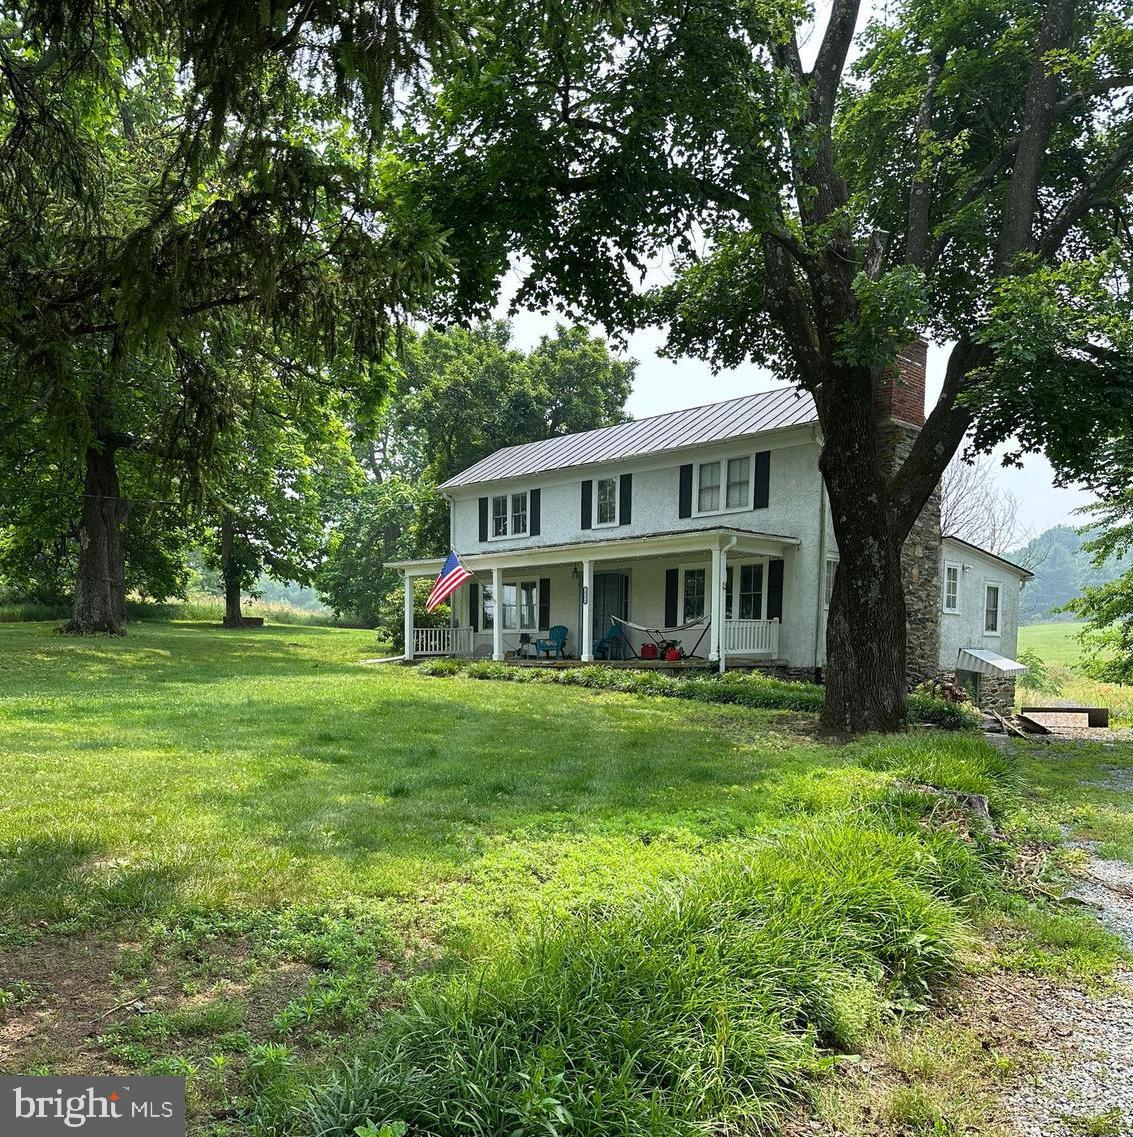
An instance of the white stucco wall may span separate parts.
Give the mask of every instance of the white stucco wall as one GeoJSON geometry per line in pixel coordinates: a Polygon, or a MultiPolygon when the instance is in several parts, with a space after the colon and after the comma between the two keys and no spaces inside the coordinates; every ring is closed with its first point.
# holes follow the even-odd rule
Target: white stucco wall
{"type": "Polygon", "coordinates": [[[953,564],[959,565],[959,611],[954,613],[943,611],[943,590],[941,601],[940,663],[942,670],[954,670],[959,649],[972,647],[989,649],[1010,658],[1016,658],[1018,642],[1019,604],[1022,578],[999,560],[958,542],[945,538],[941,549],[941,588],[945,587],[945,565],[953,564]],[[984,632],[984,608],[985,586],[989,583],[999,584],[1000,588],[1000,631],[999,635],[984,632]]]}

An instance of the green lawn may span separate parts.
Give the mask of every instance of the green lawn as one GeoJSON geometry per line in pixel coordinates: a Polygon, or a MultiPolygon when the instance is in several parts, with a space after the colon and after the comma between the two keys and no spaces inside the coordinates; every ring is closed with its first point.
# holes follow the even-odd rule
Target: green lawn
{"type": "MultiPolygon", "coordinates": [[[[1075,818],[1071,788],[1040,790],[1034,816],[1021,812],[1013,765],[977,738],[934,733],[834,747],[816,740],[808,716],[565,687],[430,676],[396,665],[361,665],[376,649],[372,633],[296,625],[232,632],[197,624],[134,624],[127,638],[75,641],[42,624],[0,624],[0,771],[10,789],[0,823],[0,1069],[44,1073],[125,1071],[187,1075],[193,1130],[272,1137],[303,1132],[344,1133],[400,1102],[419,1132],[442,1100],[459,1109],[499,1108],[483,1132],[500,1132],[520,1098],[535,1112],[515,1132],[551,1132],[540,1110],[593,1111],[593,1133],[699,1132],[706,1117],[726,1126],[766,1121],[826,1067],[829,1048],[855,1048],[897,1006],[913,1005],[956,970],[997,883],[1006,847],[971,839],[936,800],[901,786],[924,783],[989,794],[999,821],[1021,832],[1075,818]],[[359,1053],[370,1063],[365,1090],[333,1080],[342,1057],[359,1053]],[[596,1098],[577,1068],[622,1071],[596,1098]],[[494,1009],[470,1021],[469,982],[494,1009]],[[416,1064],[424,1072],[410,1103],[401,1077],[416,1064]],[[306,1086],[330,1081],[326,1094],[308,1099],[306,1086]]],[[[1037,929],[1027,967],[1070,966],[1088,975],[1113,961],[1113,944],[1072,924],[1037,929]]],[[[1127,834],[1093,798],[1091,820],[1117,845],[1127,834]]],[[[1116,759],[1101,752],[1074,767],[1084,775],[1116,759]]]]}
{"type": "Polygon", "coordinates": [[[1066,622],[1034,624],[1021,626],[1019,630],[1019,649],[1031,649],[1037,652],[1047,663],[1062,667],[1072,667],[1080,657],[1082,648],[1077,638],[1078,634],[1083,626],[1082,622],[1070,621],[1066,622]]]}
{"type": "Polygon", "coordinates": [[[1124,727],[1133,725],[1133,688],[1124,685],[1100,682],[1080,673],[1078,666],[1084,651],[1077,637],[1083,625],[1077,622],[1025,625],[1019,629],[1019,649],[1031,648],[1048,664],[1060,684],[1060,690],[1056,693],[1038,695],[1021,687],[1017,690],[1019,705],[1043,705],[1063,701],[1095,706],[1107,706],[1112,710],[1111,725],[1124,727]]]}
{"type": "Polygon", "coordinates": [[[254,907],[318,903],[330,897],[412,898],[439,882],[459,881],[521,833],[523,847],[572,846],[582,834],[602,836],[603,861],[615,842],[633,862],[662,860],[671,847],[746,829],[767,806],[774,782],[838,761],[838,755],[798,735],[757,733],[776,716],[569,690],[429,679],[396,665],[359,665],[374,649],[371,633],[317,628],[275,627],[236,633],[190,625],[139,624],[124,639],[75,642],[42,625],[18,624],[0,629],[0,773],[21,791],[0,815],[0,847],[18,868],[0,877],[0,902],[22,917],[98,917],[119,908],[254,907]],[[642,843],[643,834],[661,838],[658,851],[642,843]]]}

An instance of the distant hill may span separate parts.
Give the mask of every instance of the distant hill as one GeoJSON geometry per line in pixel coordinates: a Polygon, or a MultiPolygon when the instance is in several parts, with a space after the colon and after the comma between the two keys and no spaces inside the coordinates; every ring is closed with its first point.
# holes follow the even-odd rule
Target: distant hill
{"type": "Polygon", "coordinates": [[[1084,587],[1104,583],[1123,573],[1133,562],[1133,556],[1112,560],[1099,567],[1094,565],[1090,555],[1081,547],[1090,537],[1081,535],[1072,526],[1060,525],[1047,530],[1020,548],[1007,554],[1008,558],[1031,569],[1036,577],[1023,588],[1021,599],[1021,623],[1036,623],[1048,620],[1070,620],[1073,616],[1051,612],[1082,594],[1084,587]]]}

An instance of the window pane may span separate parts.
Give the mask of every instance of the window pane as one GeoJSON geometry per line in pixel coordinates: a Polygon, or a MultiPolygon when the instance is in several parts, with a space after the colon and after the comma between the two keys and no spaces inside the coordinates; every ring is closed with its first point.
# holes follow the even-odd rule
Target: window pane
{"type": "Polygon", "coordinates": [[[684,590],[683,623],[704,616],[705,606],[705,591],[706,569],[690,569],[685,571],[684,590]]]}
{"type": "Polygon", "coordinates": [[[750,457],[728,459],[728,477],[726,495],[726,504],[728,508],[743,508],[749,506],[750,457]]]}
{"type": "Polygon", "coordinates": [[[956,566],[946,566],[945,575],[945,609],[954,610],[958,607],[958,583],[959,571],[956,566]]]}
{"type": "Polygon", "coordinates": [[[481,630],[492,630],[494,627],[495,605],[493,596],[491,586],[485,585],[481,587],[482,605],[482,611],[481,630]]]}
{"type": "Polygon", "coordinates": [[[720,507],[720,462],[700,464],[699,472],[698,511],[703,512],[717,511],[720,507]]]}
{"type": "Polygon", "coordinates": [[[999,617],[998,613],[999,599],[999,586],[989,585],[986,589],[985,614],[985,631],[996,633],[999,629],[999,617]]]}
{"type": "Polygon", "coordinates": [[[725,591],[725,618],[730,619],[734,617],[733,606],[734,580],[734,568],[730,566],[726,570],[725,591]]]}
{"type": "Polygon", "coordinates": [[[502,587],[500,610],[502,628],[512,630],[516,629],[516,585],[504,583],[502,587]]]}
{"type": "Polygon", "coordinates": [[[527,518],[528,496],[526,492],[511,495],[511,534],[521,534],[527,532],[527,518]]]}
{"type": "Polygon", "coordinates": [[[831,602],[833,593],[835,576],[837,568],[837,559],[827,559],[825,569],[825,583],[824,594],[825,604],[828,608],[831,602]]]}
{"type": "Polygon", "coordinates": [[[492,532],[493,536],[502,536],[508,533],[508,497],[504,495],[492,498],[492,513],[493,523],[492,532]]]}
{"type": "Polygon", "coordinates": [[[520,599],[519,628],[524,629],[533,629],[537,627],[537,581],[525,581],[520,584],[520,599]]]}
{"type": "Polygon", "coordinates": [[[617,519],[617,478],[604,478],[597,481],[597,524],[615,524],[617,519]]]}
{"type": "Polygon", "coordinates": [[[741,619],[762,619],[763,599],[763,564],[748,564],[741,567],[739,606],[739,615],[741,619]]]}

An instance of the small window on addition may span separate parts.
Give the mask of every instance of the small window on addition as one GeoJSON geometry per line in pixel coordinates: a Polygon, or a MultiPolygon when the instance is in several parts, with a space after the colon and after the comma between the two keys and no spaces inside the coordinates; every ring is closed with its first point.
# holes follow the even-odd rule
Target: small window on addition
{"type": "Polygon", "coordinates": [[[945,612],[954,613],[959,612],[959,582],[961,569],[959,565],[950,563],[945,565],[943,585],[943,608],[945,612]]]}
{"type": "Polygon", "coordinates": [[[985,587],[985,634],[998,634],[1000,630],[1000,585],[988,583],[985,587]]]}

